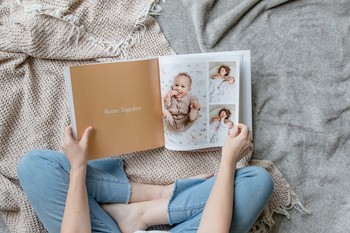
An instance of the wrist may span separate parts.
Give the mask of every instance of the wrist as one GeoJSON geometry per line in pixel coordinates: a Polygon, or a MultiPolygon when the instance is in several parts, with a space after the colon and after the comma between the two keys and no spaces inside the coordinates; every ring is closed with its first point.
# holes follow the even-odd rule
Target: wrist
{"type": "Polygon", "coordinates": [[[70,171],[70,173],[86,173],[87,168],[87,164],[81,164],[83,165],[79,165],[71,166],[70,171]]]}
{"type": "Polygon", "coordinates": [[[86,179],[86,175],[87,167],[78,167],[70,170],[70,178],[69,185],[73,187],[77,185],[79,186],[83,184],[85,185],[86,179]]]}
{"type": "Polygon", "coordinates": [[[228,152],[223,150],[222,153],[222,157],[221,161],[225,163],[226,164],[230,164],[232,166],[236,166],[237,162],[238,164],[237,157],[238,157],[237,153],[233,152],[228,152]]]}
{"type": "Polygon", "coordinates": [[[227,162],[222,160],[219,166],[218,175],[223,176],[228,176],[232,177],[236,170],[236,164],[227,163],[227,162]],[[222,175],[225,174],[227,175],[222,175]]]}

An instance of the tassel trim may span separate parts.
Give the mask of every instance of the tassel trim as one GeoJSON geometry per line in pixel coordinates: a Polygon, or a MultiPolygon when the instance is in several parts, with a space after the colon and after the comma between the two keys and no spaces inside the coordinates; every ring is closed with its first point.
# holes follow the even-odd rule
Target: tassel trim
{"type": "Polygon", "coordinates": [[[309,210],[299,201],[292,203],[291,192],[292,191],[289,191],[288,196],[288,198],[285,204],[278,206],[275,208],[270,209],[270,215],[266,218],[262,219],[258,219],[254,225],[254,228],[249,232],[260,233],[268,233],[268,230],[272,228],[275,224],[275,222],[272,217],[274,213],[276,213],[281,214],[285,216],[290,220],[291,216],[288,211],[292,209],[293,208],[303,214],[311,214],[313,213],[309,210]]]}
{"type": "Polygon", "coordinates": [[[94,44],[99,46],[106,51],[113,54],[115,56],[119,56],[123,59],[127,59],[133,46],[140,43],[143,38],[145,33],[147,29],[145,22],[148,16],[157,16],[161,14],[162,9],[159,4],[159,0],[154,0],[150,6],[142,11],[136,20],[131,31],[125,39],[118,42],[116,41],[110,41],[96,37],[91,34],[87,32],[83,25],[81,25],[78,18],[72,14],[68,14],[68,8],[62,8],[51,6],[44,6],[40,4],[35,4],[27,5],[22,3],[22,0],[15,0],[17,4],[23,7],[25,12],[30,13],[37,15],[47,15],[66,22],[71,25],[71,30],[68,36],[66,41],[68,42],[74,39],[77,45],[82,37],[86,36],[88,41],[92,42],[94,44]]]}

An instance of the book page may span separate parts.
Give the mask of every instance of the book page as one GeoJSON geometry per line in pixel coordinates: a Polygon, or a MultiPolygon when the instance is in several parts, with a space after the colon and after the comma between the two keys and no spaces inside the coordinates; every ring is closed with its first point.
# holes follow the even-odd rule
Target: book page
{"type": "Polygon", "coordinates": [[[211,147],[222,146],[230,130],[239,121],[240,99],[240,62],[241,56],[228,53],[214,53],[210,54],[181,55],[162,57],[159,59],[160,66],[161,90],[163,106],[165,147],[172,150],[187,150],[211,147]]]}
{"type": "Polygon", "coordinates": [[[80,139],[86,128],[90,125],[94,127],[94,132],[89,143],[89,159],[97,158],[116,155],[155,148],[164,146],[163,128],[159,80],[158,59],[154,59],[131,61],[75,66],[69,68],[69,74],[73,103],[72,108],[74,112],[70,115],[76,119],[72,120],[76,125],[74,129],[77,135],[77,139],[80,139]]]}

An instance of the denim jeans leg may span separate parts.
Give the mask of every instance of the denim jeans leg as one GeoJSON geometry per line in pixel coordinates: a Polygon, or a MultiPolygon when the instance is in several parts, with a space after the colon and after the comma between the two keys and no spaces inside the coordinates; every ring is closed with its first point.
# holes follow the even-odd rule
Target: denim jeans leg
{"type": "MultiPolygon", "coordinates": [[[[235,175],[235,183],[233,215],[232,219],[230,232],[238,233],[247,232],[258,217],[272,194],[273,188],[273,183],[271,177],[265,169],[257,167],[244,167],[246,168],[237,169],[235,175]]],[[[180,180],[176,182],[172,198],[169,203],[168,214],[170,224],[178,224],[171,229],[171,233],[186,232],[196,232],[198,228],[204,207],[216,178],[215,176],[207,180],[180,180]]]]}
{"type": "Polygon", "coordinates": [[[170,225],[178,224],[190,219],[194,216],[201,213],[206,203],[210,193],[213,185],[217,177],[213,177],[208,179],[182,179],[176,180],[174,190],[168,206],[168,219],[170,225]]]}
{"type": "Polygon", "coordinates": [[[99,159],[95,160],[88,161],[87,173],[86,180],[87,190],[89,194],[99,203],[128,203],[131,195],[131,186],[125,172],[123,168],[123,159],[99,159]]]}
{"type": "MultiPolygon", "coordinates": [[[[70,167],[69,162],[63,154],[55,151],[39,149],[31,151],[25,154],[20,161],[18,165],[17,170],[21,185],[36,213],[46,228],[49,232],[59,232],[64,210],[69,181],[69,173],[70,167]]],[[[127,202],[130,197],[130,185],[125,174],[122,170],[122,162],[117,160],[113,170],[111,167],[114,161],[110,159],[109,163],[95,160],[88,163],[87,176],[87,187],[92,229],[95,232],[120,232],[119,228],[113,219],[100,207],[99,202],[127,202]],[[104,172],[103,165],[107,163],[110,167],[107,166],[104,172]]]]}
{"type": "Polygon", "coordinates": [[[251,227],[255,222],[263,210],[270,198],[272,194],[274,187],[273,181],[270,175],[264,168],[252,166],[239,169],[238,175],[239,179],[235,179],[235,198],[233,210],[233,215],[231,223],[230,233],[243,232],[248,232],[251,227]]]}

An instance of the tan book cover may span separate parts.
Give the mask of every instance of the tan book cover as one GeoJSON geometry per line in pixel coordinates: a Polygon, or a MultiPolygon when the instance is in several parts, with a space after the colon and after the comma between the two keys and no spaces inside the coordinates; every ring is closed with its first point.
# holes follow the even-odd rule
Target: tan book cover
{"type": "Polygon", "coordinates": [[[69,67],[66,76],[71,84],[70,88],[71,101],[75,117],[73,124],[73,129],[75,129],[77,139],[80,140],[85,130],[88,126],[94,126],[94,132],[89,142],[89,159],[93,159],[132,152],[150,149],[164,146],[163,125],[158,63],[158,58],[143,60],[128,62],[122,62],[73,66],[69,67]]]}

